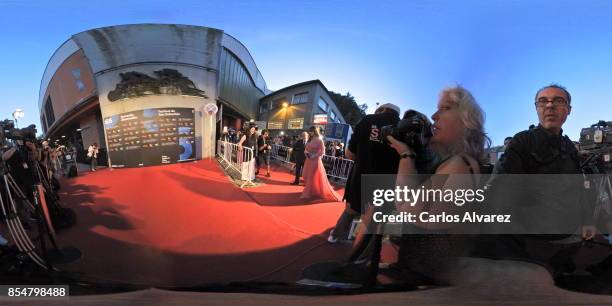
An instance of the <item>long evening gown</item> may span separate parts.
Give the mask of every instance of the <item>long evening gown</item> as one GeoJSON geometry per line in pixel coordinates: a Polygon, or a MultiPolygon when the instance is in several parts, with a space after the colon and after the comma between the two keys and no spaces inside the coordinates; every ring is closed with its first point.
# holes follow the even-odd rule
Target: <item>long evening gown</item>
{"type": "Polygon", "coordinates": [[[322,156],[324,153],[324,142],[319,138],[315,138],[308,142],[305,148],[305,152],[308,152],[303,168],[302,172],[305,186],[301,198],[317,198],[334,201],[341,201],[342,197],[337,194],[329,182],[326,173],[322,160],[322,156]]]}

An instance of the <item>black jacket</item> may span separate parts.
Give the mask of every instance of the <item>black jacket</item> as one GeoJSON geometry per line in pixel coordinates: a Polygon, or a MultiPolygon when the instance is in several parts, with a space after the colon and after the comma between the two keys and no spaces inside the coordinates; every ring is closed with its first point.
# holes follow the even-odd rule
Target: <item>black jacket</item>
{"type": "Polygon", "coordinates": [[[346,184],[344,198],[350,205],[351,209],[361,213],[363,204],[361,199],[362,174],[396,174],[400,158],[397,152],[392,148],[383,140],[381,132],[382,127],[387,126],[396,126],[400,119],[398,115],[394,113],[369,114],[361,119],[359,123],[355,126],[354,132],[348,144],[348,148],[352,153],[356,154],[355,162],[346,184]]]}
{"type": "Polygon", "coordinates": [[[293,144],[292,155],[293,158],[295,163],[303,164],[305,160],[305,153],[304,155],[305,148],[305,144],[303,139],[299,139],[293,144]]]}
{"type": "Polygon", "coordinates": [[[551,134],[540,125],[533,129],[520,132],[513,137],[497,165],[494,171],[497,173],[510,174],[581,174],[580,163],[577,151],[572,141],[566,136],[551,134]]]}
{"type": "Polygon", "coordinates": [[[566,136],[552,134],[540,126],[533,129],[520,132],[513,137],[501,158],[495,166],[494,174],[488,184],[495,190],[490,198],[489,204],[512,214],[513,223],[530,233],[557,234],[568,234],[582,225],[593,225],[593,191],[588,189],[581,174],[580,163],[577,151],[572,141],[566,136]]]}

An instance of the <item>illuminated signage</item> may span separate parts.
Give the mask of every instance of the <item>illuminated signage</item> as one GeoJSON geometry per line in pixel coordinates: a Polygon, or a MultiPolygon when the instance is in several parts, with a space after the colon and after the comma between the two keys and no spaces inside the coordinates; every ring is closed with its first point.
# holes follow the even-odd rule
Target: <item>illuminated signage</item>
{"type": "Polygon", "coordinates": [[[328,120],[328,115],[326,114],[316,114],[315,116],[314,114],[314,119],[313,123],[316,124],[327,124],[328,120]]]}

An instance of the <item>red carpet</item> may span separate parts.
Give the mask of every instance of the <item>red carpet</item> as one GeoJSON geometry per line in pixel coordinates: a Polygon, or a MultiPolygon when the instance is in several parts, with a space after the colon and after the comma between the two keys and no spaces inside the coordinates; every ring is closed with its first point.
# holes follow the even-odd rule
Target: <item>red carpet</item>
{"type": "Polygon", "coordinates": [[[311,203],[298,199],[303,187],[289,185],[293,178],[285,168],[274,169],[272,178],[263,178],[264,185],[242,190],[231,183],[214,159],[190,163],[133,169],[104,170],[83,174],[77,178],[64,180],[61,195],[63,202],[77,212],[77,225],[60,233],[60,242],[66,246],[75,246],[84,253],[80,261],[60,267],[69,271],[82,272],[88,280],[113,281],[155,286],[187,286],[234,281],[295,281],[304,266],[317,261],[343,258],[348,252],[348,246],[330,245],[325,240],[328,230],[333,226],[343,207],[343,203],[311,203]]]}

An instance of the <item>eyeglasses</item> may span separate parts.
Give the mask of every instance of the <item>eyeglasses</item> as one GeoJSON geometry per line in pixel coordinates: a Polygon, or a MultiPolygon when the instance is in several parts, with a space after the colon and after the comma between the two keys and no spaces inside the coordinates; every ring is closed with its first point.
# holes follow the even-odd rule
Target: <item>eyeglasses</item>
{"type": "Polygon", "coordinates": [[[568,103],[565,98],[557,96],[551,99],[544,97],[538,98],[535,102],[535,106],[540,108],[545,107],[550,101],[553,105],[553,107],[563,106],[568,105],[568,103]]]}

